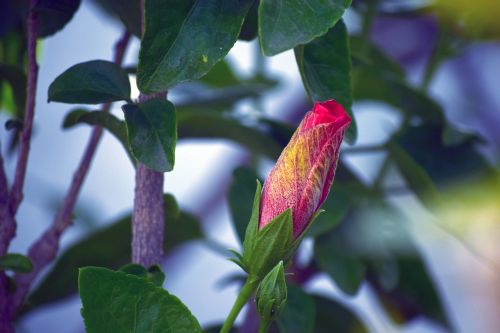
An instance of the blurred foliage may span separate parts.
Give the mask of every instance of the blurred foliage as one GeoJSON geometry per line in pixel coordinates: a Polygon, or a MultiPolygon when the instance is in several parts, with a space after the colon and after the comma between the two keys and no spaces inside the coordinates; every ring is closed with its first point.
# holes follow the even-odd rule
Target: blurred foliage
{"type": "MultiPolygon", "coordinates": [[[[75,294],[77,290],[78,268],[86,266],[98,266],[116,269],[129,262],[131,237],[131,216],[127,215],[113,222],[109,226],[97,230],[71,246],[62,253],[51,270],[45,277],[38,286],[30,295],[24,311],[29,311],[43,305],[59,301],[75,294]]],[[[166,254],[170,253],[175,247],[191,240],[198,239],[203,236],[197,218],[186,212],[180,211],[173,196],[168,194],[164,196],[165,228],[164,250],[166,254]]]]}

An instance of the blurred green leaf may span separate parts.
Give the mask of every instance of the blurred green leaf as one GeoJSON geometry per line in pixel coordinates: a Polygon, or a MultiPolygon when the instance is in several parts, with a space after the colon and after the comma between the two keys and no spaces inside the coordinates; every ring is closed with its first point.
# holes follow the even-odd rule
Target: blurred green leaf
{"type": "Polygon", "coordinates": [[[315,39],[307,44],[296,47],[295,52],[296,59],[302,78],[304,86],[312,102],[334,99],[340,103],[350,115],[352,121],[346,133],[346,139],[351,143],[356,142],[357,132],[356,122],[352,110],[351,65],[349,38],[344,22],[341,20],[323,36],[315,39]]]}
{"type": "MultiPolygon", "coordinates": [[[[58,258],[54,266],[29,297],[27,306],[23,311],[28,311],[39,306],[55,302],[72,295],[77,291],[77,275],[78,268],[91,265],[107,267],[117,269],[130,261],[131,249],[131,216],[127,215],[106,227],[97,231],[73,245],[58,258]]],[[[182,243],[202,237],[202,232],[197,220],[194,216],[184,212],[179,212],[177,204],[173,196],[166,194],[164,198],[165,224],[164,252],[167,254],[182,243]]]]}
{"type": "Polygon", "coordinates": [[[0,257],[0,271],[7,270],[22,273],[28,273],[32,271],[33,267],[31,260],[27,257],[23,255],[15,253],[9,253],[0,257]]]}
{"type": "Polygon", "coordinates": [[[237,39],[245,16],[252,3],[252,0],[207,0],[203,1],[185,0],[147,0],[145,4],[145,33],[141,43],[137,77],[138,88],[145,93],[150,93],[162,91],[178,83],[199,78],[205,74],[219,61],[227,54],[237,39]]]}
{"type": "Polygon", "coordinates": [[[132,153],[128,145],[127,132],[125,123],[117,118],[113,115],[107,112],[97,111],[89,111],[85,109],[78,108],[70,111],[63,120],[63,128],[68,129],[80,124],[86,124],[94,126],[101,126],[107,130],[121,143],[133,164],[135,164],[135,160],[132,155],[132,153]]]}
{"type": "Polygon", "coordinates": [[[246,41],[250,41],[256,38],[258,33],[258,11],[259,1],[253,0],[253,3],[248,12],[246,16],[238,38],[238,39],[246,41]]]}
{"type": "Polygon", "coordinates": [[[149,168],[160,172],[164,172],[173,170],[175,161],[175,150],[177,139],[177,124],[175,106],[167,100],[153,99],[140,104],[129,104],[122,106],[125,116],[125,120],[127,128],[128,140],[132,153],[137,160],[149,168]]]}
{"type": "Polygon", "coordinates": [[[352,60],[354,65],[363,65],[371,67],[377,67],[386,72],[392,73],[400,78],[404,78],[404,72],[400,65],[395,60],[391,59],[381,50],[377,46],[360,36],[351,36],[350,41],[350,45],[352,60]]]}
{"type": "Polygon", "coordinates": [[[259,39],[262,50],[265,55],[271,56],[295,47],[300,44],[305,44],[318,37],[324,34],[341,18],[345,10],[351,5],[351,0],[291,0],[287,1],[277,0],[261,0],[259,7],[259,39]]]}
{"type": "Polygon", "coordinates": [[[368,329],[356,314],[352,311],[339,303],[333,300],[318,295],[313,297],[316,305],[316,316],[314,333],[369,333],[368,329]]]}
{"type": "Polygon", "coordinates": [[[372,275],[369,280],[376,292],[387,312],[395,321],[401,324],[406,323],[422,315],[438,322],[448,328],[450,328],[446,313],[437,290],[420,255],[415,251],[413,255],[399,256],[396,260],[399,274],[398,282],[394,288],[390,290],[385,289],[372,275]]]}
{"type": "Polygon", "coordinates": [[[432,180],[425,170],[403,149],[397,146],[390,147],[391,156],[394,160],[399,170],[409,186],[413,191],[428,207],[432,207],[440,201],[439,194],[432,180]]]}
{"type": "Polygon", "coordinates": [[[186,110],[178,113],[178,130],[180,139],[181,138],[228,139],[244,146],[254,153],[262,154],[272,159],[277,159],[282,150],[281,146],[262,131],[255,127],[245,125],[238,119],[229,117],[219,112],[190,111],[186,110]]]}
{"type": "Polygon", "coordinates": [[[395,74],[393,70],[386,71],[374,64],[373,66],[354,66],[352,73],[354,100],[371,100],[384,102],[411,116],[415,116],[429,123],[440,124],[444,122],[444,116],[442,108],[425,94],[407,84],[404,80],[400,78],[398,73],[395,74]]]}
{"type": "Polygon", "coordinates": [[[339,181],[334,183],[326,200],[321,208],[325,210],[322,214],[319,215],[307,231],[309,236],[316,237],[329,231],[336,227],[346,215],[351,208],[353,199],[355,198],[359,199],[365,188],[360,184],[345,184],[339,181]]]}
{"type": "Polygon", "coordinates": [[[206,75],[205,75],[199,80],[205,84],[212,87],[223,87],[232,86],[238,84],[239,82],[230,66],[227,61],[224,59],[215,64],[206,75]]]}
{"type": "Polygon", "coordinates": [[[72,18],[79,7],[81,0],[37,0],[33,10],[36,12],[37,22],[38,37],[43,38],[51,35],[62,29],[72,18]]]}
{"type": "Polygon", "coordinates": [[[112,9],[112,11],[116,13],[128,31],[138,37],[142,36],[141,35],[141,0],[129,0],[125,1],[121,0],[101,0],[107,3],[108,7],[112,9]]]}
{"type": "Polygon", "coordinates": [[[443,143],[443,129],[439,126],[427,124],[410,126],[396,136],[395,140],[404,151],[420,166],[424,169],[438,188],[442,188],[457,182],[462,182],[472,178],[480,178],[493,172],[491,166],[481,154],[476,150],[475,145],[478,140],[474,137],[469,137],[469,139],[453,145],[443,143]]]}
{"type": "Polygon", "coordinates": [[[4,108],[19,119],[23,119],[26,92],[26,76],[23,70],[17,66],[13,65],[0,64],[0,108],[4,108]],[[6,102],[8,97],[10,99],[10,103],[6,102]]]}
{"type": "Polygon", "coordinates": [[[170,294],[165,290],[139,277],[119,271],[115,272],[105,268],[97,267],[86,267],[79,270],[79,291],[83,306],[81,312],[85,322],[86,331],[90,333],[107,332],[111,333],[130,332],[151,332],[202,333],[198,322],[185,305],[176,297],[170,294]]]}
{"type": "Polygon", "coordinates": [[[240,241],[243,242],[245,236],[245,232],[252,213],[252,204],[255,192],[256,180],[259,177],[253,169],[246,167],[238,167],[233,172],[233,180],[229,189],[228,197],[229,205],[233,223],[240,241]]]}
{"type": "Polygon", "coordinates": [[[97,104],[130,99],[130,93],[131,89],[128,74],[119,66],[112,62],[101,60],[95,60],[77,64],[71,67],[61,74],[50,84],[48,92],[48,102],[52,101],[77,104],[97,104]]]}
{"type": "Polygon", "coordinates": [[[349,232],[353,217],[349,217],[342,222],[338,227],[326,234],[320,236],[316,238],[314,248],[314,256],[321,270],[326,272],[344,292],[350,295],[356,294],[365,276],[366,266],[364,262],[357,251],[354,251],[350,233],[349,232]]]}
{"type": "Polygon", "coordinates": [[[281,333],[312,333],[315,325],[316,306],[313,297],[306,293],[299,287],[289,283],[288,288],[287,299],[283,310],[277,320],[277,324],[281,333]]]}

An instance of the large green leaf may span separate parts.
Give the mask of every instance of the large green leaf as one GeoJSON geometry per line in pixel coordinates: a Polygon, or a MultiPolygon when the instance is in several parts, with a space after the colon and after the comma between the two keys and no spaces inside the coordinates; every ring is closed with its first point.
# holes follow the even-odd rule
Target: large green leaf
{"type": "Polygon", "coordinates": [[[310,98],[313,102],[334,99],[340,103],[349,114],[352,120],[346,134],[346,138],[349,142],[354,143],[357,136],[357,128],[355,119],[352,110],[351,66],[351,60],[348,34],[344,23],[341,19],[338,23],[323,36],[316,39],[305,45],[298,46],[295,50],[296,59],[302,78],[304,86],[310,98]]]}
{"type": "Polygon", "coordinates": [[[255,192],[256,179],[259,179],[256,173],[253,169],[246,167],[239,167],[233,171],[233,181],[229,189],[228,198],[233,224],[241,242],[243,242],[245,236],[245,232],[252,213],[252,205],[250,204],[253,200],[255,192]]]}
{"type": "Polygon", "coordinates": [[[351,0],[261,0],[259,8],[259,34],[260,44],[264,54],[270,56],[295,47],[300,44],[306,44],[315,38],[324,34],[341,18],[345,11],[351,5],[351,0]]]}
{"type": "Polygon", "coordinates": [[[34,11],[36,12],[38,37],[46,37],[51,35],[62,29],[72,18],[80,5],[81,0],[60,0],[56,1],[52,0],[39,0],[35,2],[34,11]]]}
{"type": "Polygon", "coordinates": [[[316,311],[315,303],[313,298],[299,287],[292,284],[288,285],[287,299],[283,310],[277,320],[277,324],[281,333],[312,333],[314,328],[316,311]]]}
{"type": "Polygon", "coordinates": [[[77,104],[97,104],[130,99],[130,93],[131,89],[128,74],[119,66],[112,62],[101,60],[95,60],[77,64],[71,67],[56,78],[49,87],[48,94],[48,102],[52,101],[77,104]]]}
{"type": "MultiPolygon", "coordinates": [[[[77,292],[77,274],[78,268],[93,265],[117,269],[130,261],[131,249],[131,216],[127,215],[113,223],[108,227],[99,230],[73,245],[60,256],[51,270],[29,297],[27,306],[24,310],[26,311],[45,304],[52,303],[72,295],[77,292]]],[[[179,212],[174,198],[170,195],[164,195],[165,222],[164,251],[167,255],[173,249],[184,242],[202,237],[202,232],[196,218],[190,214],[183,212],[179,212]]]]}
{"type": "Polygon", "coordinates": [[[82,311],[87,333],[115,332],[120,333],[125,332],[148,333],[152,332],[165,333],[175,332],[180,333],[192,333],[201,332],[201,328],[198,322],[188,309],[179,299],[160,287],[156,286],[145,279],[119,271],[115,272],[105,268],[95,267],[86,267],[79,270],[79,291],[83,306],[82,311]]]}
{"type": "Polygon", "coordinates": [[[317,311],[316,312],[315,326],[314,333],[368,333],[369,331],[367,327],[363,323],[353,312],[344,306],[337,302],[322,296],[314,296],[317,311]]]}
{"type": "Polygon", "coordinates": [[[128,135],[128,141],[134,156],[138,161],[150,168],[157,171],[164,172],[173,170],[175,159],[175,150],[177,138],[177,125],[175,108],[173,104],[165,100],[153,99],[140,104],[129,104],[122,106],[124,112],[128,135]]]}
{"type": "Polygon", "coordinates": [[[145,93],[149,93],[162,91],[180,82],[199,78],[209,71],[212,67],[226,55],[237,40],[244,18],[253,1],[250,0],[147,0],[145,4],[145,31],[141,44],[139,59],[137,78],[139,89],[145,93]]]}

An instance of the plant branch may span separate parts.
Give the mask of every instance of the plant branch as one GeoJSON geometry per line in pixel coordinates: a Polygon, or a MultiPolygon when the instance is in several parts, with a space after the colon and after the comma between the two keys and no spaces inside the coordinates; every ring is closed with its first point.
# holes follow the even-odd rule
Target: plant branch
{"type": "MultiPolygon", "coordinates": [[[[71,224],[73,219],[72,214],[79,194],[103,133],[103,129],[99,126],[95,126],[92,131],[83,155],[75,172],[61,208],[58,212],[52,224],[30,248],[28,254],[33,264],[33,270],[27,274],[15,274],[15,280],[17,287],[16,291],[13,296],[11,308],[11,315],[14,316],[16,311],[20,308],[33,281],[44,267],[45,268],[55,257],[59,248],[59,242],[61,235],[71,224]]],[[[118,64],[122,63],[130,37],[129,33],[126,31],[116,44],[115,49],[114,62],[118,64]]],[[[103,112],[109,112],[111,104],[104,104],[101,110],[103,112]]]]}
{"type": "MultiPolygon", "coordinates": [[[[38,65],[36,61],[37,28],[38,24],[37,19],[37,15],[33,8],[36,2],[35,0],[32,0],[30,4],[30,12],[27,21],[27,44],[28,66],[25,111],[21,135],[20,136],[19,151],[15,174],[9,199],[9,207],[11,215],[15,216],[18,208],[23,198],[23,191],[26,174],[33,124],[38,73],[38,65]]],[[[15,233],[15,225],[14,232],[11,236],[11,239],[15,233]]]]}
{"type": "Polygon", "coordinates": [[[163,191],[164,177],[163,173],[152,170],[138,162],[136,172],[136,183],[132,224],[132,261],[147,267],[160,262],[163,257],[164,214],[163,199],[163,191]]]}
{"type": "Polygon", "coordinates": [[[256,278],[249,276],[241,289],[235,302],[233,306],[220,331],[220,333],[229,333],[238,315],[243,307],[247,302],[254,292],[260,281],[256,278]]]}
{"type": "Polygon", "coordinates": [[[0,144],[0,223],[0,256],[5,254],[7,250],[9,243],[11,235],[14,232],[9,229],[13,229],[15,233],[15,225],[16,224],[12,225],[11,216],[9,209],[9,193],[7,180],[6,173],[4,167],[4,162],[0,144]]]}
{"type": "MultiPolygon", "coordinates": [[[[132,262],[140,264],[147,267],[160,262],[163,256],[164,236],[164,226],[165,222],[164,217],[163,196],[164,174],[150,169],[138,161],[136,171],[136,184],[134,196],[134,205],[132,217],[132,262]]],[[[139,96],[140,103],[153,99],[165,99],[167,92],[166,91],[149,95],[141,93],[139,96]]],[[[144,13],[145,1],[141,0],[141,29],[143,35],[145,24],[144,13]]]]}

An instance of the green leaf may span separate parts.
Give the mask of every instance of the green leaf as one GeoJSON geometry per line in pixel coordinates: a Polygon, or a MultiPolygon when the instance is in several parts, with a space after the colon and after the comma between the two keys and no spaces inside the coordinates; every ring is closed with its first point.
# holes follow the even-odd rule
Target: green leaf
{"type": "Polygon", "coordinates": [[[245,236],[245,232],[252,213],[252,207],[250,204],[254,198],[255,188],[255,180],[259,178],[253,169],[246,167],[239,167],[233,171],[233,181],[229,189],[228,198],[233,224],[239,237],[240,241],[243,241],[245,236]]]}
{"type": "Polygon", "coordinates": [[[48,96],[48,102],[53,101],[74,104],[97,104],[130,99],[130,93],[131,89],[128,74],[119,66],[112,62],[101,60],[95,60],[77,64],[71,67],[56,78],[49,87],[48,96]]]}
{"type": "Polygon", "coordinates": [[[287,300],[287,287],[284,270],[283,261],[280,261],[260,282],[256,292],[255,300],[257,311],[260,316],[262,326],[265,323],[270,323],[276,319],[283,309],[287,300]]]}
{"type": "Polygon", "coordinates": [[[31,260],[27,257],[23,255],[15,253],[9,253],[0,257],[0,271],[4,270],[8,270],[17,272],[22,273],[28,273],[32,271],[33,267],[31,260]]]}
{"type": "Polygon", "coordinates": [[[308,294],[303,291],[300,287],[290,284],[288,288],[287,300],[284,308],[277,320],[277,324],[281,333],[312,333],[315,325],[315,319],[316,307],[313,298],[308,294]]]}
{"type": "Polygon", "coordinates": [[[133,34],[138,37],[142,36],[141,35],[141,0],[129,0],[125,1],[121,0],[103,0],[119,17],[129,32],[133,34]]]}
{"type": "Polygon", "coordinates": [[[147,0],[145,4],[145,31],[140,50],[137,79],[139,89],[145,93],[150,93],[162,91],[178,83],[199,78],[209,71],[212,67],[226,55],[237,40],[244,18],[253,1],[249,0],[196,0],[147,0]]]}
{"type": "MultiPolygon", "coordinates": [[[[52,303],[72,295],[77,292],[77,279],[79,267],[94,265],[117,269],[130,261],[131,247],[131,215],[126,215],[107,227],[99,230],[74,244],[60,256],[52,269],[29,297],[27,307],[24,311],[46,304],[52,303]]],[[[177,204],[173,196],[166,194],[164,198],[165,224],[164,251],[167,255],[176,247],[187,241],[202,238],[202,233],[198,221],[193,215],[183,212],[179,212],[177,204]]]]}
{"type": "Polygon", "coordinates": [[[98,267],[86,267],[79,270],[79,290],[83,306],[82,313],[87,333],[114,332],[134,332],[139,333],[160,332],[192,333],[201,332],[201,328],[197,320],[180,300],[163,289],[139,277],[121,272],[117,272],[98,267]]]}
{"type": "Polygon", "coordinates": [[[50,0],[37,0],[33,9],[35,11],[37,19],[37,27],[38,37],[41,38],[49,36],[62,29],[72,18],[79,7],[81,0],[60,0],[56,1],[50,0]]]}
{"type": "Polygon", "coordinates": [[[365,276],[366,266],[356,251],[354,251],[349,239],[348,234],[351,220],[346,218],[343,223],[332,231],[316,238],[314,248],[314,256],[321,270],[325,271],[345,293],[352,295],[356,294],[365,276]]]}
{"type": "Polygon", "coordinates": [[[240,119],[232,118],[218,112],[205,112],[198,110],[191,111],[185,110],[178,113],[178,129],[180,138],[204,138],[219,139],[221,138],[231,140],[244,146],[254,153],[263,154],[272,159],[277,159],[283,149],[280,145],[261,130],[242,123],[240,119]]]}
{"type": "Polygon", "coordinates": [[[262,50],[264,54],[270,56],[295,47],[300,44],[306,44],[315,38],[325,34],[329,29],[337,23],[351,3],[351,0],[261,0],[259,8],[259,39],[262,50]]]}
{"type": "Polygon", "coordinates": [[[128,141],[135,158],[143,164],[152,169],[160,172],[164,172],[173,170],[175,159],[175,149],[177,138],[177,124],[175,108],[173,104],[165,100],[153,99],[137,105],[133,104],[129,104],[122,106],[124,112],[128,135],[128,141]]]}
{"type": "Polygon", "coordinates": [[[110,113],[99,111],[90,111],[78,108],[70,111],[63,120],[63,128],[66,129],[71,128],[79,124],[86,124],[94,126],[101,126],[110,132],[123,146],[133,164],[135,164],[135,159],[132,157],[132,153],[128,145],[127,132],[125,122],[120,120],[110,113]]]}
{"type": "Polygon", "coordinates": [[[333,99],[340,103],[349,114],[352,120],[351,124],[346,133],[346,139],[351,143],[355,142],[357,135],[357,128],[355,119],[352,110],[351,66],[351,61],[348,32],[344,23],[341,19],[338,23],[323,36],[316,39],[307,44],[296,47],[295,52],[296,59],[301,75],[303,83],[309,97],[313,102],[333,99]]]}
{"type": "Polygon", "coordinates": [[[363,323],[352,311],[339,303],[335,301],[322,296],[314,296],[314,299],[317,311],[316,310],[315,326],[314,333],[330,333],[334,332],[351,333],[368,333],[369,331],[367,327],[363,323]]]}

